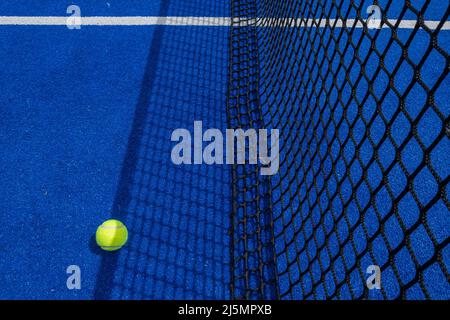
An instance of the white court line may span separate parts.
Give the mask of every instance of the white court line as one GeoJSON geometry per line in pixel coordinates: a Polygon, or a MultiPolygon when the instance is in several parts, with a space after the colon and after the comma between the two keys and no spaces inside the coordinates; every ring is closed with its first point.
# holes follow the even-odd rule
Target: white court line
{"type": "MultiPolygon", "coordinates": [[[[135,16],[125,16],[121,17],[117,16],[93,16],[89,17],[79,17],[82,26],[147,26],[154,25],[177,26],[231,26],[231,19],[224,17],[179,17],[135,16]]],[[[73,20],[77,18],[72,17],[40,16],[31,16],[27,17],[21,16],[0,16],[0,25],[35,25],[58,26],[66,26],[68,22],[69,17],[73,20]]]]}
{"type": "MultiPolygon", "coordinates": [[[[153,25],[172,26],[232,26],[232,18],[227,17],[183,17],[171,16],[167,17],[147,16],[92,16],[90,17],[80,17],[80,25],[85,26],[149,26],[153,25]]],[[[298,27],[302,28],[315,27],[323,28],[328,26],[337,28],[348,27],[363,28],[363,24],[360,20],[352,19],[327,19],[277,18],[236,18],[233,26],[238,26],[281,27],[298,27]]],[[[0,16],[0,25],[51,26],[66,26],[70,17],[64,16],[0,16]]],[[[397,27],[401,29],[414,29],[419,22],[416,20],[401,20],[397,27]]],[[[440,21],[427,20],[423,22],[429,29],[433,30],[437,29],[440,21]]],[[[393,19],[389,19],[388,22],[391,26],[383,23],[382,28],[389,28],[398,24],[398,20],[393,19]]],[[[450,21],[446,21],[440,30],[450,30],[450,21]]]]}

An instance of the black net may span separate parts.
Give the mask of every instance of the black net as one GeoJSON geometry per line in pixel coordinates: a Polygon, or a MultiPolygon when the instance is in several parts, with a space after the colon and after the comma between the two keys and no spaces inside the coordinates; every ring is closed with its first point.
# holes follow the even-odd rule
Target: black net
{"type": "Polygon", "coordinates": [[[280,130],[280,169],[275,176],[261,176],[258,165],[234,165],[233,170],[232,251],[232,294],[233,298],[330,299],[393,299],[450,298],[449,193],[449,71],[448,47],[449,43],[449,5],[447,1],[352,1],[318,0],[312,1],[232,0],[232,15],[228,109],[229,125],[234,128],[276,128],[280,130]],[[368,289],[367,283],[373,264],[381,269],[381,289],[368,289]]]}

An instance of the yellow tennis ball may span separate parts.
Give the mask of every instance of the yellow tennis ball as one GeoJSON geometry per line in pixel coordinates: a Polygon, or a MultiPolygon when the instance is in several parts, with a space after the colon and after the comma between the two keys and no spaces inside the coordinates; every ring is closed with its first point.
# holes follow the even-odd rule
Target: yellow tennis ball
{"type": "Polygon", "coordinates": [[[112,219],[106,221],[99,226],[96,232],[96,241],[99,246],[104,250],[109,251],[114,251],[120,249],[127,242],[128,236],[128,232],[126,226],[121,222],[117,220],[112,219]]]}

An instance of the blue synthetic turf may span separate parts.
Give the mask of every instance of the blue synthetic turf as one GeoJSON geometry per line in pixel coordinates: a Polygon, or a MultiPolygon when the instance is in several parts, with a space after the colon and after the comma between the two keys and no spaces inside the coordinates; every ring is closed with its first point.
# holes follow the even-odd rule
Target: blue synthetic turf
{"type": "MultiPolygon", "coordinates": [[[[51,299],[98,298],[228,298],[228,273],[228,169],[224,167],[191,166],[179,168],[170,163],[171,131],[179,127],[192,128],[194,120],[204,120],[204,126],[222,128],[225,124],[225,113],[228,30],[219,28],[124,27],[86,28],[71,31],[64,27],[8,27],[0,27],[2,71],[0,75],[0,124],[0,249],[0,298],[36,298],[51,299]],[[130,227],[130,241],[126,248],[114,255],[105,255],[98,250],[92,238],[98,224],[111,217],[120,217],[130,227]],[[148,202],[131,210],[125,199],[117,199],[128,189],[133,189],[133,181],[120,178],[125,166],[128,170],[130,179],[136,179],[139,169],[128,164],[135,157],[150,170],[146,189],[148,202]],[[82,291],[69,291],[66,287],[66,267],[72,264],[80,265],[82,273],[82,291]],[[129,141],[137,111],[146,117],[144,124],[146,134],[134,141],[129,141]],[[145,159],[141,157],[142,149],[150,153],[145,159]]],[[[191,15],[198,6],[207,15],[220,14],[221,5],[209,6],[209,12],[196,1],[177,3],[170,2],[164,14],[191,15]]],[[[2,2],[0,14],[33,15],[39,14],[60,15],[60,11],[48,6],[14,7],[2,2]]],[[[151,10],[129,11],[123,5],[114,12],[101,11],[105,14],[131,14],[152,15],[151,10]]],[[[97,13],[98,4],[90,4],[91,14],[97,13]]],[[[143,1],[145,5],[152,7],[155,2],[143,1]]]]}
{"type": "Polygon", "coordinates": [[[0,4],[0,15],[11,16],[67,16],[66,9],[71,5],[77,5],[81,10],[82,16],[160,16],[162,4],[167,5],[166,16],[192,16],[196,17],[207,16],[226,17],[230,15],[229,8],[229,1],[225,0],[215,0],[217,1],[204,0],[133,0],[131,5],[129,1],[117,0],[94,1],[86,0],[69,1],[43,0],[37,1],[33,0],[25,0],[21,1],[2,1],[0,4]]]}
{"type": "MultiPolygon", "coordinates": [[[[0,26],[0,179],[0,299],[230,299],[230,251],[229,224],[231,180],[229,166],[175,166],[170,161],[170,135],[175,128],[193,129],[194,120],[202,120],[205,128],[225,129],[228,76],[229,27],[84,27],[80,30],[69,30],[63,26],[0,26]],[[106,254],[97,248],[93,236],[97,226],[110,217],[121,219],[130,228],[129,244],[118,253],[106,254]],[[82,273],[82,289],[71,291],[66,288],[66,267],[72,264],[80,265],[82,273]]],[[[132,6],[125,1],[113,0],[99,2],[79,0],[83,16],[230,16],[229,1],[188,0],[180,1],[134,0],[132,6]]],[[[350,236],[347,225],[341,222],[327,240],[329,253],[310,242],[307,253],[318,256],[324,268],[330,266],[330,255],[339,255],[338,234],[341,240],[353,236],[355,247],[344,246],[344,255],[335,262],[332,270],[340,282],[346,274],[344,264],[354,266],[358,254],[368,245],[361,226],[350,236]]],[[[25,1],[1,1],[0,16],[64,16],[71,1],[25,1]]],[[[402,241],[398,218],[392,216],[385,223],[386,240],[379,236],[372,242],[374,257],[365,254],[360,260],[362,266],[389,263],[389,248],[395,248],[402,241]]],[[[398,270],[387,267],[383,273],[383,287],[388,298],[395,298],[400,289],[395,271],[406,284],[416,267],[410,252],[403,249],[391,258],[398,270]]],[[[288,288],[289,281],[298,279],[308,266],[308,255],[303,251],[299,258],[299,269],[279,277],[281,294],[291,288],[298,299],[307,296],[318,281],[321,267],[316,262],[303,279],[304,287],[288,288]]],[[[448,239],[450,227],[447,207],[439,200],[425,216],[431,233],[439,244],[448,239]]],[[[440,267],[434,263],[423,273],[431,298],[449,298],[450,288],[440,267]]],[[[412,251],[419,266],[429,262],[434,246],[424,227],[418,227],[410,237],[412,251]]],[[[414,179],[414,188],[425,205],[436,192],[436,181],[426,167],[414,179]]],[[[448,176],[449,146],[448,138],[435,146],[429,160],[441,178],[448,176]]],[[[407,229],[419,220],[419,210],[412,194],[406,194],[399,203],[398,216],[407,229]]],[[[424,83],[431,87],[445,65],[441,55],[433,51],[420,72],[424,83]]],[[[438,133],[436,114],[430,111],[422,116],[416,129],[427,147],[438,133]]],[[[420,144],[412,139],[401,156],[408,172],[414,171],[422,160],[420,144]]],[[[303,204],[302,212],[311,212],[302,233],[294,241],[297,248],[304,246],[320,216],[318,210],[303,204]]],[[[412,87],[406,101],[409,115],[416,118],[425,102],[423,87],[412,87]]],[[[296,247],[275,242],[275,252],[287,251],[278,258],[277,272],[283,272],[295,257],[296,247]]],[[[432,40],[420,31],[407,54],[413,63],[418,64],[427,48],[422,44],[432,40]]],[[[349,275],[353,293],[348,286],[341,287],[341,296],[348,299],[359,294],[364,281],[356,271],[349,275]]],[[[449,117],[448,75],[435,93],[436,105],[445,107],[441,112],[449,117]]],[[[398,145],[410,130],[407,119],[399,116],[390,129],[398,145]]],[[[395,195],[405,187],[405,173],[396,166],[387,177],[395,195]]],[[[404,64],[397,73],[394,85],[404,91],[414,75],[411,66],[404,64]]],[[[388,190],[381,190],[375,199],[380,215],[386,216],[392,207],[388,190]]],[[[380,228],[375,211],[368,209],[362,222],[370,237],[380,228]]],[[[336,288],[331,270],[315,289],[318,299],[336,288]]],[[[394,147],[387,141],[379,148],[380,160],[386,167],[395,160],[394,147]]],[[[440,20],[443,14],[438,1],[432,1],[425,13],[425,19],[440,20]]],[[[392,72],[402,53],[395,44],[386,60],[386,68],[392,72]]],[[[397,102],[395,95],[387,94],[383,115],[390,120],[397,102]]],[[[370,129],[374,142],[379,141],[386,129],[381,121],[375,120],[370,129]]],[[[381,170],[374,164],[368,170],[368,179],[374,186],[380,184],[381,170]]],[[[419,299],[424,297],[423,289],[417,284],[407,289],[406,298],[419,299]]],[[[381,94],[388,83],[387,77],[380,74],[374,86],[375,94],[381,94]]],[[[436,39],[441,47],[449,48],[450,31],[441,31],[436,39]]],[[[387,12],[390,18],[399,16],[403,1],[394,1],[387,12]]],[[[368,161],[373,150],[369,143],[363,143],[360,149],[362,162],[368,161]]],[[[354,198],[347,214],[351,225],[359,218],[354,198]]],[[[367,119],[375,111],[375,102],[368,99],[362,112],[367,119]]],[[[368,205],[368,190],[361,187],[356,196],[361,205],[368,205]]],[[[295,236],[280,223],[274,225],[275,234],[283,232],[290,241],[295,236]]],[[[346,137],[350,128],[343,126],[338,133],[324,131],[322,135],[346,137]]],[[[360,121],[351,133],[357,139],[362,138],[365,127],[360,121]]],[[[323,218],[325,231],[334,229],[332,218],[328,212],[323,218]]],[[[346,118],[357,117],[357,106],[351,103],[346,111],[346,118]]],[[[350,48],[343,61],[334,61],[335,67],[352,62],[352,53],[350,48]]],[[[377,61],[369,58],[366,73],[373,76],[377,61]]],[[[356,180],[362,175],[361,168],[356,164],[349,169],[356,180]]],[[[450,249],[443,248],[442,262],[450,266],[450,249]]],[[[355,146],[349,143],[344,151],[349,159],[355,153],[355,146]]],[[[370,55],[370,47],[363,42],[358,55],[370,55]]],[[[382,51],[389,38],[378,37],[377,48],[382,51]]],[[[342,174],[347,168],[342,160],[336,164],[337,174],[342,174]]],[[[330,205],[337,212],[342,212],[342,203],[335,201],[330,205]]],[[[399,38],[406,41],[411,31],[398,31],[399,38]]],[[[384,298],[379,291],[370,291],[370,299],[384,298]]],[[[313,176],[297,176],[311,186],[313,176]]],[[[317,244],[324,244],[325,234],[317,233],[317,244]]],[[[367,90],[367,84],[361,83],[356,95],[367,90]]],[[[415,19],[415,13],[405,12],[404,19],[415,19]]],[[[333,144],[330,152],[337,155],[340,146],[333,144]]],[[[349,72],[352,80],[359,71],[356,67],[349,72]]],[[[338,99],[336,92],[330,92],[330,102],[338,99]]],[[[325,151],[325,145],[306,146],[325,151]]],[[[318,195],[313,192],[308,195],[313,203],[318,195]]],[[[300,204],[294,200],[290,204],[295,211],[300,204]]],[[[281,207],[274,207],[274,216],[280,215],[281,207]]],[[[349,183],[343,183],[342,190],[351,190],[349,183]]],[[[356,40],[362,31],[354,31],[353,35],[356,40]]],[[[338,186],[330,180],[330,190],[338,186]]]]}

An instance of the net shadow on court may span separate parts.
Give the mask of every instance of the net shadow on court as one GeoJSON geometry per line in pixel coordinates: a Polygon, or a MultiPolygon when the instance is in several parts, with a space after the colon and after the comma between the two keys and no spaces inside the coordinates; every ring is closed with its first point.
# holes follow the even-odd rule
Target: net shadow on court
{"type": "MultiPolygon", "coordinates": [[[[113,217],[122,220],[128,226],[130,237],[127,245],[115,254],[102,254],[102,264],[98,275],[95,299],[229,299],[229,260],[229,236],[229,169],[224,166],[190,165],[175,166],[171,161],[171,150],[174,144],[170,141],[172,131],[178,128],[186,128],[192,132],[194,120],[202,120],[204,127],[224,129],[226,121],[225,108],[226,98],[227,35],[226,29],[214,27],[181,27],[155,26],[140,96],[131,133],[113,209],[113,217]]],[[[162,0],[161,17],[166,16],[171,2],[162,0]]]]}

